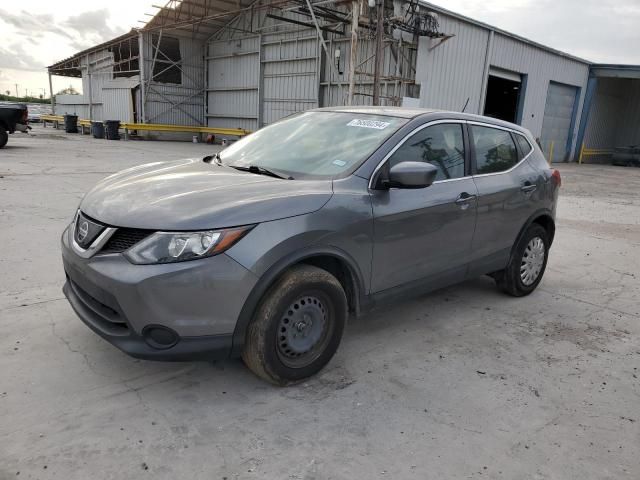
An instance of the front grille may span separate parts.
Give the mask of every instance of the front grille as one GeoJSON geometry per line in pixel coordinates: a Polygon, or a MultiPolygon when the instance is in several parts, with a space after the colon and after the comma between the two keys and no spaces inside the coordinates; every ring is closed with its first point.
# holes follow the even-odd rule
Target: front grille
{"type": "Polygon", "coordinates": [[[120,253],[125,251],[144,239],[153,233],[153,231],[149,230],[125,228],[118,228],[100,251],[100,253],[120,253]]]}

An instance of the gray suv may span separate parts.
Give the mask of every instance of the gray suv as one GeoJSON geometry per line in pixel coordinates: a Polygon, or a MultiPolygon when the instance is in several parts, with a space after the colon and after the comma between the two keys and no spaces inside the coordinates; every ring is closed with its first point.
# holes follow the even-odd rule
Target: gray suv
{"type": "Polygon", "coordinates": [[[501,290],[515,297],[530,294],[542,279],[555,230],[554,221],[560,174],[549,166],[531,134],[519,126],[485,117],[449,112],[392,108],[342,108],[310,110],[287,118],[251,134],[214,156],[141,165],[103,179],[83,199],[74,219],[62,235],[62,251],[66,280],[64,291],[73,309],[92,330],[125,352],[137,358],[160,360],[217,359],[241,355],[249,369],[268,381],[282,385],[302,380],[319,371],[335,355],[347,318],[409,293],[421,293],[485,274],[492,276],[501,290]]]}

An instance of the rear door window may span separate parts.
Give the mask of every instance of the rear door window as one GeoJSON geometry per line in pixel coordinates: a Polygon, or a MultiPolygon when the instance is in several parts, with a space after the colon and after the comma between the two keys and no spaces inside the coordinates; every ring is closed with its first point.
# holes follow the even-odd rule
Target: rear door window
{"type": "Polygon", "coordinates": [[[404,142],[389,159],[389,168],[400,162],[407,161],[425,162],[434,165],[438,170],[435,181],[460,178],[465,176],[465,157],[462,124],[437,124],[420,130],[404,142]]]}
{"type": "Polygon", "coordinates": [[[471,125],[471,130],[473,138],[473,143],[475,151],[476,169],[476,174],[498,173],[508,170],[518,163],[518,156],[516,146],[510,133],[507,131],[489,127],[471,125]]]}

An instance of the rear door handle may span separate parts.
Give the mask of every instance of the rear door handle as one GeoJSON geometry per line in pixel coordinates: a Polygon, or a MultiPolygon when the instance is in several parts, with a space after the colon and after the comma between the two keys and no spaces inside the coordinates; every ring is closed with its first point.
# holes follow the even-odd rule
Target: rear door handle
{"type": "Polygon", "coordinates": [[[526,184],[521,187],[521,191],[525,193],[531,193],[537,189],[537,185],[535,184],[531,184],[527,182],[526,184]]]}
{"type": "Polygon", "coordinates": [[[454,202],[458,205],[465,205],[469,203],[471,201],[476,199],[478,197],[475,195],[469,194],[466,192],[462,192],[454,202]]]}

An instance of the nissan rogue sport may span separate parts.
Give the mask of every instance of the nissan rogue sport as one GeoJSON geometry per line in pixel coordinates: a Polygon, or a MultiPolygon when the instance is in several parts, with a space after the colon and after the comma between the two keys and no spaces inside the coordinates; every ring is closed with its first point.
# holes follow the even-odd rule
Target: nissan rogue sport
{"type": "Polygon", "coordinates": [[[488,273],[500,289],[512,296],[531,294],[543,277],[555,230],[554,221],[560,178],[559,172],[550,168],[530,132],[519,126],[490,118],[451,112],[378,107],[341,107],[306,111],[265,127],[210,157],[144,164],[115,174],[99,182],[82,200],[74,218],[61,237],[66,283],[63,290],[76,313],[92,330],[123,351],[137,358],[160,360],[218,359],[238,355],[255,374],[280,386],[305,379],[322,369],[336,352],[349,314],[357,315],[407,293],[423,293],[488,273]]]}

